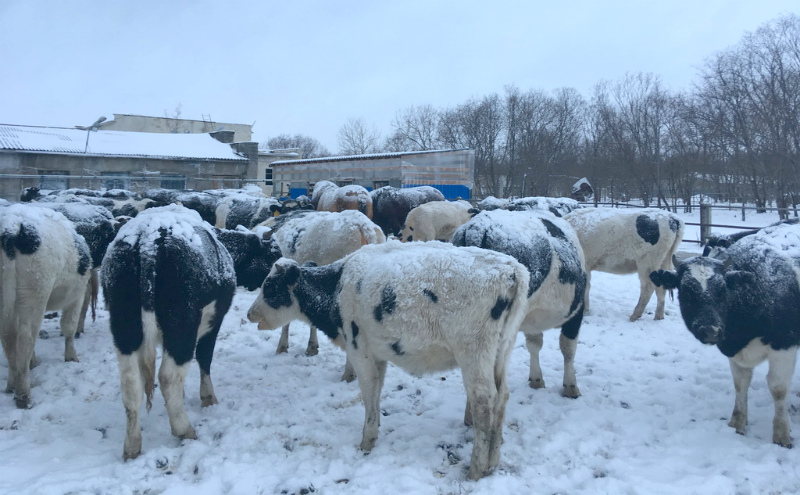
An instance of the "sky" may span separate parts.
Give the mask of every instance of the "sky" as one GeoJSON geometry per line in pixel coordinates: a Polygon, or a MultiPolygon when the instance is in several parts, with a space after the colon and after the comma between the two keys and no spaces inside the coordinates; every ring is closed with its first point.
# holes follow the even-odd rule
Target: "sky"
{"type": "Polygon", "coordinates": [[[100,115],[111,119],[114,113],[158,116],[173,115],[179,106],[183,118],[254,124],[253,140],[261,142],[280,134],[303,134],[319,140],[331,153],[338,150],[337,132],[348,119],[361,119],[387,137],[397,112],[423,104],[445,109],[494,93],[501,94],[509,84],[525,91],[574,87],[587,98],[598,81],[621,79],[627,73],[645,72],[659,75],[666,87],[676,90],[689,89],[705,59],[739,42],[744,34],[783,14],[800,13],[798,0],[671,0],[666,2],[573,0],[569,2],[440,0],[267,1],[141,0],[134,2],[35,0],[1,0],[0,13],[0,123],[68,127],[92,124],[100,115]]]}
{"type": "MultiPolygon", "coordinates": [[[[80,362],[66,362],[57,318],[44,320],[35,349],[41,364],[31,371],[33,408],[17,410],[10,394],[0,395],[0,494],[17,495],[101,494],[105,495],[334,494],[533,494],[708,495],[800,493],[800,366],[786,400],[796,448],[788,449],[772,444],[773,402],[766,382],[767,364],[756,367],[750,389],[747,432],[739,436],[727,425],[735,399],[728,361],[715,346],[702,346],[683,324],[677,300],[667,298],[665,320],[654,321],[655,296],[639,321],[627,321],[640,293],[637,275],[592,274],[590,313],[584,317],[574,362],[581,397],[572,400],[560,396],[564,362],[558,347],[558,330],[546,331],[540,357],[546,388],[534,390],[528,386],[529,356],[522,333],[518,335],[508,366],[508,398],[499,465],[495,473],[476,482],[464,479],[474,443],[474,430],[463,425],[465,393],[460,370],[413,376],[390,363],[381,395],[381,422],[375,447],[368,456],[358,449],[365,414],[357,382],[340,382],[346,355],[321,334],[318,356],[305,356],[309,327],[293,321],[287,354],[275,355],[280,330],[258,330],[245,316],[257,293],[238,289],[217,339],[211,373],[219,405],[203,408],[200,403],[198,367],[191,363],[184,388],[186,412],[199,438],[182,441],[172,436],[160,388],[155,392],[150,413],[141,412],[143,454],[133,461],[121,461],[126,422],[106,305],[100,301],[95,322],[87,317],[85,334],[74,342],[80,362]]],[[[744,224],[738,211],[713,210],[715,224],[762,226],[778,220],[775,213],[750,215],[744,224]]],[[[687,225],[685,239],[696,241],[700,228],[687,225]]],[[[5,380],[8,362],[0,352],[0,379],[5,380]]],[[[699,245],[684,242],[679,249],[699,252],[699,245]]],[[[699,212],[679,215],[696,225],[699,212]]]]}

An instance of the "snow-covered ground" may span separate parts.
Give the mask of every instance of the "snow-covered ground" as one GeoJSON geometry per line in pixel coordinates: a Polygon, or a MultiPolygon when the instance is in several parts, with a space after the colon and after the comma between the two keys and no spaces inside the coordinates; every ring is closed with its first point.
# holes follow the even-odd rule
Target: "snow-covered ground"
{"type": "MultiPolygon", "coordinates": [[[[509,367],[510,391],[499,470],[478,482],[465,481],[474,432],[462,424],[465,393],[457,370],[416,378],[390,365],[380,402],[384,415],[375,449],[367,456],[358,450],[364,414],[357,383],[339,382],[345,354],[321,338],[319,356],[305,357],[307,326],[293,322],[289,354],[275,355],[279,331],[259,331],[244,316],[256,294],[239,290],[218,339],[212,370],[219,405],[200,408],[198,368],[193,365],[186,386],[187,411],[200,439],[181,441],[171,436],[162,396],[157,391],[151,412],[143,416],[143,455],[134,461],[121,461],[126,419],[120,397],[116,359],[104,309],[76,343],[81,363],[65,363],[57,320],[46,320],[36,350],[42,364],[32,371],[33,409],[17,410],[10,395],[0,395],[0,494],[199,494],[346,493],[493,494],[502,493],[725,494],[800,493],[800,449],[784,449],[771,443],[773,403],[765,382],[766,364],[757,367],[750,392],[748,433],[740,437],[727,424],[735,397],[727,359],[714,347],[703,347],[684,327],[676,301],[668,300],[666,320],[653,322],[654,297],[641,321],[627,322],[638,297],[638,278],[595,273],[592,280],[593,311],[584,319],[575,360],[581,398],[572,401],[559,395],[563,366],[556,329],[546,334],[542,362],[547,388],[535,391],[527,386],[529,356],[520,334],[509,367]]],[[[714,223],[761,226],[777,221],[777,215],[752,215],[742,224],[739,211],[714,211],[714,223]]],[[[800,381],[795,379],[788,402],[795,441],[800,443],[800,381]]],[[[686,239],[698,239],[697,227],[687,227],[686,239]]],[[[0,357],[0,381],[8,374],[5,359],[0,357]]],[[[682,251],[699,252],[699,245],[683,243],[682,251]]],[[[698,213],[681,216],[696,223],[698,213]]]]}

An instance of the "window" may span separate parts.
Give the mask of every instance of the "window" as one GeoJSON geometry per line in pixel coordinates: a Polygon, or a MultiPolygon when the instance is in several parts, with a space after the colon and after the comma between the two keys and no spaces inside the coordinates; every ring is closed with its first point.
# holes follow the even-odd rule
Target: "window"
{"type": "Polygon", "coordinates": [[[380,180],[376,181],[373,181],[373,187],[374,189],[378,189],[389,185],[389,181],[387,180],[380,180]]]}
{"type": "Polygon", "coordinates": [[[101,175],[103,178],[102,187],[108,190],[115,189],[123,189],[130,190],[130,179],[127,172],[102,172],[101,175]]]}
{"type": "Polygon", "coordinates": [[[63,190],[69,188],[69,179],[66,177],[58,177],[61,176],[66,176],[70,175],[70,171],[60,170],[39,170],[38,172],[40,176],[39,185],[39,190],[63,190]]]}
{"type": "Polygon", "coordinates": [[[169,174],[163,174],[161,180],[161,187],[165,189],[172,189],[181,190],[185,189],[185,183],[186,181],[185,176],[181,175],[169,174]]]}
{"type": "Polygon", "coordinates": [[[346,179],[336,180],[336,185],[340,187],[351,185],[355,182],[353,178],[344,178],[346,179]]]}
{"type": "Polygon", "coordinates": [[[267,185],[273,185],[273,169],[268,167],[269,168],[265,168],[265,177],[264,184],[267,185]]]}

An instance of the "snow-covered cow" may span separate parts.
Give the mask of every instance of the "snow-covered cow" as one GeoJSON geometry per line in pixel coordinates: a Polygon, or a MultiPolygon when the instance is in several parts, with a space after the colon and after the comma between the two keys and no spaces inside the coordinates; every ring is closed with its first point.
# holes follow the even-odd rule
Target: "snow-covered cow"
{"type": "Polygon", "coordinates": [[[370,193],[363,187],[359,185],[349,185],[340,187],[329,181],[319,181],[314,187],[311,200],[317,211],[339,212],[347,210],[355,210],[359,211],[371,219],[373,215],[373,202],[370,193]]]}
{"type": "Polygon", "coordinates": [[[73,342],[89,278],[91,259],[89,249],[85,241],[63,215],[53,210],[19,204],[3,207],[0,214],[0,272],[3,281],[0,290],[0,337],[9,365],[7,392],[14,392],[16,407],[27,408],[31,406],[29,370],[34,363],[34,346],[46,311],[62,310],[61,330],[65,337],[65,361],[79,361],[73,342]]]}
{"type": "MultiPolygon", "coordinates": [[[[300,264],[311,262],[321,265],[326,265],[338,260],[368,244],[384,243],[386,239],[380,228],[359,211],[347,210],[339,213],[324,212],[292,213],[266,221],[263,225],[272,227],[271,238],[276,241],[283,255],[296,261],[300,264]]],[[[317,354],[319,346],[317,329],[312,323],[306,352],[309,356],[317,354]]],[[[289,323],[283,326],[276,353],[288,352],[289,342],[289,323]]],[[[351,364],[348,359],[342,379],[352,381],[355,377],[351,364]]]]}
{"type": "Polygon", "coordinates": [[[274,263],[282,256],[280,248],[274,239],[266,239],[243,227],[239,226],[236,230],[220,229],[214,229],[218,239],[226,248],[234,261],[237,285],[245,288],[250,291],[256,290],[260,287],[274,263]]]}
{"type": "MultiPolygon", "coordinates": [[[[712,234],[706,241],[702,255],[718,258],[724,257],[724,253],[729,247],[742,238],[758,233],[762,229],[759,228],[740,231],[730,234],[712,234]]],[[[770,226],[784,224],[796,224],[800,221],[797,217],[783,220],[770,226]]]]}
{"type": "Polygon", "coordinates": [[[251,229],[273,215],[273,211],[269,208],[280,204],[275,198],[260,197],[245,193],[239,193],[222,199],[218,204],[216,211],[216,222],[215,226],[218,228],[235,229],[239,224],[246,228],[251,229]]]}
{"type": "Polygon", "coordinates": [[[574,369],[574,358],[577,346],[577,339],[582,321],[584,295],[587,279],[583,255],[577,236],[569,224],[546,211],[507,211],[499,209],[480,213],[456,230],[452,238],[453,244],[457,246],[473,246],[497,251],[513,256],[530,271],[530,282],[527,290],[528,304],[528,313],[520,328],[525,335],[527,347],[530,353],[529,386],[542,389],[545,385],[539,361],[539,353],[543,345],[543,331],[561,326],[560,347],[564,360],[563,395],[572,399],[580,396],[574,369]]]}
{"type": "Polygon", "coordinates": [[[735,387],[735,402],[729,426],[744,435],[747,421],[747,397],[754,367],[765,360],[769,361],[768,386],[774,401],[773,442],[789,448],[792,444],[786,404],[800,340],[800,224],[778,224],[743,238],[729,247],[724,261],[707,257],[694,257],[680,262],[674,259],[677,271],[659,270],[650,274],[654,283],[666,289],[677,288],[681,312],[684,322],[693,335],[704,344],[716,345],[723,354],[728,357],[735,387]]]}
{"type": "Polygon", "coordinates": [[[669,268],[673,254],[677,251],[684,234],[684,223],[679,217],[664,210],[654,208],[634,210],[626,210],[595,208],[582,208],[565,215],[564,219],[572,225],[577,234],[584,253],[588,277],[585,300],[585,310],[589,311],[589,295],[591,276],[591,271],[596,270],[616,274],[637,273],[640,281],[640,294],[638,302],[629,320],[634,321],[641,317],[654,291],[658,300],[654,318],[659,320],[664,318],[665,290],[654,285],[648,275],[655,270],[669,268]]]}
{"type": "Polygon", "coordinates": [[[541,210],[548,211],[557,217],[561,217],[573,211],[582,207],[577,201],[571,198],[559,197],[547,197],[541,196],[514,198],[510,199],[504,198],[500,199],[493,196],[489,196],[476,203],[476,209],[480,211],[490,211],[498,209],[504,209],[512,211],[541,210]]]}
{"type": "Polygon", "coordinates": [[[469,202],[461,200],[452,202],[446,201],[439,201],[429,202],[418,206],[411,210],[406,219],[399,237],[402,242],[438,240],[448,242],[457,228],[467,222],[473,216],[469,211],[472,207],[469,202]]]}
{"type": "Polygon", "coordinates": [[[379,401],[388,360],[415,375],[460,367],[468,398],[466,418],[474,420],[475,439],[468,476],[473,479],[481,478],[498,464],[507,396],[506,369],[517,330],[527,311],[528,271],[511,256],[476,248],[460,248],[444,243],[405,243],[391,242],[366,246],[336,263],[319,267],[299,266],[294,260],[284,259],[277,261],[248,313],[249,320],[259,323],[259,328],[274,328],[298,318],[317,326],[334,340],[344,336],[346,352],[356,372],[365,408],[365,418],[361,448],[368,453],[376,443],[381,415],[379,401]]]}
{"type": "Polygon", "coordinates": [[[123,404],[127,414],[127,427],[123,453],[123,459],[136,458],[141,452],[141,435],[139,415],[143,392],[146,396],[149,411],[154,390],[157,343],[162,342],[163,350],[158,377],[161,391],[166,403],[172,434],[180,438],[197,438],[184,409],[184,384],[190,361],[196,356],[201,372],[200,396],[203,407],[217,403],[210,376],[210,368],[217,335],[223,319],[231,304],[236,285],[234,262],[225,247],[218,241],[211,226],[204,222],[196,212],[177,205],[148,209],[123,226],[110,246],[102,265],[101,277],[104,296],[110,319],[110,326],[118,356],[123,404]]]}
{"type": "Polygon", "coordinates": [[[86,292],[80,314],[76,331],[76,336],[80,336],[84,330],[86,314],[90,304],[92,308],[92,318],[95,319],[97,297],[98,291],[98,272],[108,246],[114,238],[116,233],[116,222],[110,211],[104,207],[97,205],[78,203],[40,203],[36,202],[31,205],[53,209],[64,215],[73,225],[77,233],[83,237],[87,243],[91,256],[91,267],[90,278],[86,288],[86,292]]]}
{"type": "Polygon", "coordinates": [[[373,214],[372,219],[382,230],[387,237],[392,235],[397,236],[400,232],[409,212],[417,206],[433,201],[445,201],[444,195],[436,188],[429,186],[421,186],[401,189],[390,186],[385,186],[370,192],[373,203],[373,214]]]}

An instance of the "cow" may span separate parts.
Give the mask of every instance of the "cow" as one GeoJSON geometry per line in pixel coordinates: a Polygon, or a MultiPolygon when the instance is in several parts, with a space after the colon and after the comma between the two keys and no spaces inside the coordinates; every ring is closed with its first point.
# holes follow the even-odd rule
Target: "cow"
{"type": "Polygon", "coordinates": [[[279,204],[270,206],[270,211],[275,215],[279,215],[298,210],[315,210],[315,206],[311,202],[310,198],[304,195],[301,195],[294,199],[288,198],[280,200],[279,204]]]}
{"type": "MultiPolygon", "coordinates": [[[[737,241],[745,237],[758,233],[762,229],[750,229],[737,232],[730,234],[713,234],[709,237],[704,245],[702,256],[709,256],[717,258],[722,258],[724,251],[737,241]]],[[[800,218],[793,218],[780,221],[769,226],[773,226],[785,223],[790,224],[797,224],[800,220],[800,218]]]]}
{"type": "Polygon", "coordinates": [[[371,191],[373,206],[373,215],[372,219],[382,230],[387,237],[399,235],[409,212],[417,206],[433,201],[444,201],[445,197],[439,190],[431,186],[421,186],[401,189],[389,186],[384,187],[371,191]]]}
{"type": "MultiPolygon", "coordinates": [[[[339,213],[323,212],[312,212],[308,214],[298,214],[299,212],[280,216],[261,225],[272,226],[273,230],[268,235],[276,242],[284,256],[300,263],[313,262],[319,265],[326,265],[338,260],[368,244],[384,243],[386,239],[380,228],[359,211],[348,210],[339,213]]],[[[317,328],[311,325],[306,355],[312,356],[318,354],[319,346],[317,328]]],[[[289,340],[289,323],[283,326],[276,353],[278,354],[288,352],[289,340]]],[[[348,359],[342,379],[350,383],[356,377],[348,359]]]]}
{"type": "Polygon", "coordinates": [[[65,361],[78,361],[74,339],[80,313],[90,276],[91,256],[86,242],[63,215],[53,210],[18,204],[3,207],[0,217],[0,272],[3,281],[0,290],[0,338],[9,366],[6,392],[13,392],[16,406],[25,409],[31,407],[29,368],[35,366],[34,345],[46,311],[62,310],[60,325],[65,338],[65,361]]]}
{"type": "Polygon", "coordinates": [[[472,207],[470,203],[465,201],[434,201],[417,206],[409,212],[400,234],[399,239],[404,242],[437,240],[448,242],[457,228],[467,222],[472,216],[469,211],[472,207]]]}
{"type": "Polygon", "coordinates": [[[526,290],[529,278],[528,271],[511,256],[477,248],[460,248],[444,243],[406,243],[390,242],[366,246],[334,263],[318,267],[299,266],[295,260],[283,259],[276,262],[248,312],[248,318],[262,329],[274,328],[298,318],[315,325],[337,342],[346,341],[345,350],[356,372],[365,408],[365,420],[360,448],[366,452],[371,451],[377,439],[380,420],[380,395],[388,360],[414,375],[460,367],[468,397],[465,421],[474,421],[475,437],[468,478],[479,479],[498,465],[507,395],[506,368],[517,330],[527,311],[526,290]]]}
{"type": "Polygon", "coordinates": [[[172,434],[182,439],[196,439],[196,434],[184,409],[184,384],[190,361],[196,356],[200,371],[200,397],[203,408],[218,403],[209,374],[216,340],[222,321],[230,306],[236,287],[236,276],[232,257],[216,236],[211,226],[202,220],[198,213],[177,205],[148,209],[123,226],[108,249],[101,271],[102,287],[119,364],[122,401],[128,417],[122,459],[133,459],[140,455],[142,442],[139,415],[143,392],[149,410],[154,389],[157,343],[161,342],[163,349],[158,378],[162,394],[165,400],[172,434]]]}
{"type": "Polygon", "coordinates": [[[315,184],[311,200],[317,211],[339,212],[347,210],[355,210],[359,211],[371,219],[373,215],[373,202],[369,192],[363,187],[359,185],[348,185],[339,187],[329,181],[321,181],[315,184]]]}
{"type": "Polygon", "coordinates": [[[546,211],[518,211],[493,210],[482,212],[457,229],[452,238],[452,243],[457,246],[473,246],[496,251],[511,255],[526,267],[530,274],[530,282],[527,290],[528,312],[520,328],[526,339],[526,345],[530,354],[529,385],[533,388],[544,388],[545,384],[539,361],[539,354],[543,346],[543,331],[561,326],[560,347],[564,359],[563,396],[573,398],[580,397],[574,367],[574,358],[577,346],[577,339],[582,322],[584,295],[587,283],[587,275],[582,251],[577,236],[569,224],[546,211]]]}
{"type": "Polygon", "coordinates": [[[707,257],[692,257],[681,262],[673,257],[675,271],[661,269],[651,273],[652,282],[665,289],[677,288],[681,315],[688,329],[702,344],[715,345],[728,358],[734,382],[735,402],[729,425],[740,434],[745,434],[747,419],[747,398],[754,367],[765,360],[769,362],[767,381],[774,403],[773,442],[784,447],[792,447],[786,403],[800,340],[800,224],[779,224],[745,237],[728,247],[725,260],[707,257]]]}
{"type": "Polygon", "coordinates": [[[260,287],[275,261],[282,257],[280,247],[274,239],[265,238],[239,225],[235,230],[213,228],[217,238],[225,247],[233,259],[237,285],[249,291],[254,291],[260,287]]]}
{"type": "Polygon", "coordinates": [[[678,216],[663,210],[654,208],[632,210],[582,208],[565,215],[564,219],[575,229],[584,253],[588,277],[584,308],[589,312],[589,295],[592,270],[616,274],[637,273],[640,281],[640,294],[636,307],[628,320],[635,321],[641,317],[654,291],[658,299],[654,319],[659,320],[664,318],[666,291],[654,285],[648,276],[652,271],[669,268],[672,256],[677,250],[684,235],[684,223],[678,216]]]}
{"type": "Polygon", "coordinates": [[[216,211],[216,222],[215,226],[218,228],[235,229],[239,224],[250,230],[273,215],[271,207],[279,204],[277,200],[273,198],[261,197],[243,193],[226,197],[219,202],[216,211]]]}
{"type": "Polygon", "coordinates": [[[36,202],[31,204],[36,206],[53,209],[64,215],[73,225],[77,233],[83,237],[87,243],[91,257],[91,267],[90,278],[86,288],[86,292],[81,310],[75,336],[79,337],[84,331],[86,315],[90,304],[92,309],[92,318],[94,322],[96,311],[96,305],[99,285],[98,278],[98,272],[107,248],[116,235],[117,223],[109,210],[101,206],[78,203],[40,203],[36,202]]]}
{"type": "Polygon", "coordinates": [[[582,207],[577,201],[571,198],[559,197],[547,197],[539,196],[508,199],[499,199],[493,196],[488,196],[476,204],[476,211],[490,211],[498,209],[503,209],[513,211],[541,210],[548,211],[557,217],[561,217],[573,211],[582,207]]]}

